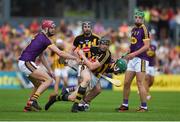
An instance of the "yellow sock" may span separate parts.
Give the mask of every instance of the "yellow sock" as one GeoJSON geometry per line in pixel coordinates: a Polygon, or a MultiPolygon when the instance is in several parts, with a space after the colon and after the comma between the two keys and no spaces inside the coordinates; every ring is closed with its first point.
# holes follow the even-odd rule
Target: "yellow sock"
{"type": "Polygon", "coordinates": [[[35,93],[32,97],[31,99],[36,100],[40,97],[40,94],[39,93],[35,93]]]}

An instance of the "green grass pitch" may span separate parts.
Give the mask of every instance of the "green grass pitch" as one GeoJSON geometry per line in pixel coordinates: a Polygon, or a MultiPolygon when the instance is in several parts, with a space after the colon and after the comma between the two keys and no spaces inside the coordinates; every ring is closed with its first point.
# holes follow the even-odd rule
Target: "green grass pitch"
{"type": "MultiPolygon", "coordinates": [[[[145,121],[151,121],[155,120],[159,121],[164,120],[169,121],[180,120],[180,92],[152,92],[152,99],[148,103],[149,111],[145,113],[138,113],[135,111],[139,104],[139,98],[136,92],[132,92],[130,96],[129,104],[130,110],[127,112],[121,113],[115,112],[115,108],[121,103],[122,99],[122,92],[114,92],[110,90],[105,90],[91,103],[91,107],[90,111],[86,112],[72,113],[70,111],[72,104],[71,102],[58,102],[53,105],[48,111],[43,110],[40,112],[23,112],[23,108],[26,102],[28,94],[30,93],[30,90],[20,89],[22,90],[4,90],[0,89],[0,120],[12,120],[21,121],[19,120],[28,121],[39,120],[46,121],[54,121],[58,120],[67,121],[120,121],[131,120],[138,121],[136,120],[145,121]]],[[[44,105],[47,101],[49,94],[53,90],[48,90],[40,97],[39,101],[41,106],[44,107],[44,105]]]]}

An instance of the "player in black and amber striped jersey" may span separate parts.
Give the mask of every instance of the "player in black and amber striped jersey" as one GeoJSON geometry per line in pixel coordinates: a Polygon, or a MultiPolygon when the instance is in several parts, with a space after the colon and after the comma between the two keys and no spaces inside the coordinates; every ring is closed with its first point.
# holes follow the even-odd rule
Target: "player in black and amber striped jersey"
{"type": "Polygon", "coordinates": [[[100,78],[98,77],[100,73],[121,73],[120,70],[117,70],[118,69],[122,69],[121,68],[121,66],[118,66],[115,61],[112,61],[111,53],[108,48],[109,48],[110,43],[110,39],[106,37],[102,37],[99,42],[99,43],[98,47],[91,47],[90,50],[93,56],[95,56],[95,58],[96,60],[92,62],[88,59],[85,56],[82,50],[78,51],[80,58],[81,56],[84,61],[84,67],[81,72],[82,81],[79,86],[79,87],[76,88],[76,91],[72,92],[71,93],[67,91],[63,93],[59,94],[61,95],[51,97],[45,106],[45,110],[47,110],[57,101],[73,101],[74,103],[71,110],[73,112],[84,111],[85,109],[84,104],[83,106],[79,106],[79,105],[84,103],[79,103],[81,102],[89,102],[96,97],[96,96],[101,92],[97,90],[99,89],[100,91],[101,87],[100,78]],[[85,100],[86,100],[89,99],[90,101],[83,101],[85,100]],[[118,68],[116,69],[115,67],[117,67],[118,68]]]}
{"type": "MultiPolygon", "coordinates": [[[[59,89],[59,85],[62,78],[65,87],[67,86],[68,76],[68,71],[66,66],[65,65],[65,59],[61,57],[61,58],[56,54],[52,52],[51,54],[52,60],[52,66],[51,64],[53,71],[54,69],[55,78],[55,82],[56,80],[54,87],[54,93],[53,93],[50,95],[58,94],[59,89]]],[[[63,40],[59,39],[57,39],[56,42],[57,47],[61,50],[64,50],[65,46],[63,40]]]]}
{"type": "Polygon", "coordinates": [[[90,49],[92,56],[96,57],[95,58],[95,61],[92,62],[85,56],[83,51],[81,49],[78,53],[80,57],[84,60],[84,64],[83,67],[84,67],[81,71],[81,75],[82,81],[73,93],[67,92],[60,95],[51,97],[45,106],[45,110],[48,110],[50,106],[54,104],[57,101],[74,101],[74,103],[72,107],[72,112],[78,112],[79,110],[78,111],[79,106],[78,105],[85,96],[87,92],[87,91],[91,92],[90,96],[89,96],[91,100],[97,96],[100,92],[97,90],[102,88],[98,77],[100,72],[101,73],[103,74],[109,67],[107,67],[111,61],[111,54],[108,48],[109,48],[110,43],[110,39],[105,37],[100,39],[98,47],[91,47],[90,49]],[[88,88],[89,90],[86,89],[88,88]]]}
{"type": "Polygon", "coordinates": [[[91,54],[90,49],[92,46],[97,46],[98,44],[99,37],[93,33],[92,32],[92,27],[91,23],[92,22],[86,21],[82,23],[82,29],[83,33],[75,38],[74,42],[73,43],[73,49],[72,49],[73,51],[78,48],[81,49],[82,49],[85,54],[85,55],[88,59],[92,58],[91,54]]]}
{"type": "MultiPolygon", "coordinates": [[[[86,58],[82,52],[79,52],[80,58],[81,56],[84,61],[84,66],[85,64],[87,68],[85,68],[81,71],[81,75],[82,79],[83,80],[79,86],[74,102],[74,103],[71,110],[72,112],[76,112],[80,111],[80,109],[82,110],[79,105],[82,101],[85,102],[89,102],[93,99],[98,95],[100,94],[101,90],[101,85],[99,79],[100,78],[99,75],[104,73],[107,71],[112,60],[111,56],[111,52],[109,51],[110,39],[106,37],[102,37],[99,41],[99,45],[96,47],[92,47],[90,48],[91,54],[93,57],[94,55],[96,60],[93,62],[92,62],[86,58]],[[87,95],[86,92],[87,87],[90,88],[89,92],[87,95]],[[86,98],[86,100],[88,99],[90,101],[85,101],[86,98]]],[[[71,97],[68,97],[67,96],[68,100],[72,100],[72,95],[71,97]]]]}

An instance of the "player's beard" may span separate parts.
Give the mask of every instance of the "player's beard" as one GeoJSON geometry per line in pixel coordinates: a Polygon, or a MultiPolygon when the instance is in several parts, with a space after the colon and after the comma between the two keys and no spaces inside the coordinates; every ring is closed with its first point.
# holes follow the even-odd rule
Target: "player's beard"
{"type": "Polygon", "coordinates": [[[85,32],[84,33],[85,36],[90,36],[91,35],[91,31],[87,31],[85,32]]]}
{"type": "Polygon", "coordinates": [[[49,37],[50,37],[56,34],[53,33],[50,33],[48,28],[47,35],[49,37]]]}
{"type": "Polygon", "coordinates": [[[138,27],[142,25],[144,21],[145,20],[138,20],[140,21],[135,21],[135,25],[138,27]]]}
{"type": "Polygon", "coordinates": [[[136,23],[134,24],[138,27],[142,25],[142,23],[136,23]]]}

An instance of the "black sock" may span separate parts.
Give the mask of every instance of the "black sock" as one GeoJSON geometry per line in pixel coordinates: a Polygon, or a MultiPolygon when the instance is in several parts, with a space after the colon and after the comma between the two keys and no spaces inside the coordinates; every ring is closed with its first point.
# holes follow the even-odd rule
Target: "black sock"
{"type": "Polygon", "coordinates": [[[78,89],[77,95],[76,96],[75,103],[80,103],[81,99],[82,99],[86,92],[87,87],[85,87],[85,88],[80,86],[78,89]]]}
{"type": "Polygon", "coordinates": [[[71,94],[67,93],[63,95],[62,95],[61,99],[62,97],[62,101],[69,101],[68,98],[68,96],[71,94]]]}

